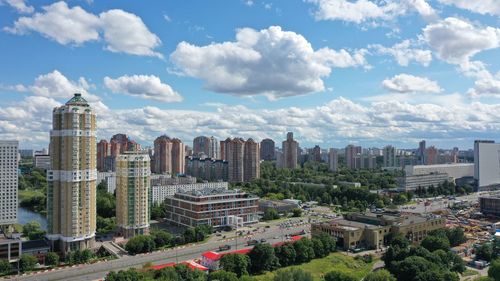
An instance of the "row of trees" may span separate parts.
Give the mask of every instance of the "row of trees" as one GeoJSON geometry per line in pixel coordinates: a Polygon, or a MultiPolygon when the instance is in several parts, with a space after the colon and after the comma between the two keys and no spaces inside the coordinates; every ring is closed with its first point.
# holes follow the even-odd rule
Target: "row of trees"
{"type": "Polygon", "coordinates": [[[398,280],[419,281],[458,281],[459,277],[457,273],[461,273],[465,271],[465,265],[462,259],[457,255],[450,251],[450,245],[459,244],[462,239],[460,231],[454,230],[439,231],[430,232],[422,241],[420,246],[415,247],[410,245],[409,241],[405,237],[398,235],[393,238],[388,249],[383,257],[386,267],[398,280]],[[453,237],[451,242],[448,237],[453,237]]]}
{"type": "Polygon", "coordinates": [[[160,248],[202,241],[214,231],[211,226],[202,225],[204,226],[198,226],[194,228],[187,228],[183,234],[183,235],[174,237],[173,235],[166,231],[160,230],[152,230],[149,235],[138,235],[131,238],[124,247],[130,254],[135,255],[135,254],[151,252],[160,248]]]}
{"type": "Polygon", "coordinates": [[[458,186],[451,182],[446,181],[441,183],[436,186],[432,185],[426,188],[419,187],[415,190],[415,194],[420,197],[433,197],[441,195],[462,195],[472,193],[473,189],[471,185],[458,186]]]}

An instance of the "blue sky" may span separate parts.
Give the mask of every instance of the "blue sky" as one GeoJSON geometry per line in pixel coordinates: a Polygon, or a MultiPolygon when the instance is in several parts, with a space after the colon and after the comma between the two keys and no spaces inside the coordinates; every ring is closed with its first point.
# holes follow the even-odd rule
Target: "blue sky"
{"type": "Polygon", "coordinates": [[[22,147],[42,147],[48,144],[52,107],[65,102],[74,92],[79,91],[98,109],[99,138],[107,138],[116,133],[126,133],[145,146],[150,145],[156,136],[164,134],[180,138],[189,144],[195,136],[205,134],[223,139],[229,136],[252,137],[259,140],[268,136],[280,142],[288,131],[294,131],[302,146],[342,147],[352,142],[367,146],[380,146],[391,143],[404,148],[416,147],[419,139],[444,148],[455,146],[470,148],[475,138],[498,139],[500,130],[500,4],[498,0],[475,1],[457,0],[401,0],[371,1],[367,0],[247,1],[144,1],[46,1],[0,0],[0,137],[20,140],[22,147]]]}

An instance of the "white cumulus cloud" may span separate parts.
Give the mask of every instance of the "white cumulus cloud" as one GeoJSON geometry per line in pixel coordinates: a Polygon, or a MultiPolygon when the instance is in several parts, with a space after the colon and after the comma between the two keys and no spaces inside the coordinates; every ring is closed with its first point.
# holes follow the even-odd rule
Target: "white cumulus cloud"
{"type": "Polygon", "coordinates": [[[182,101],[181,95],[172,89],[172,87],[162,82],[157,76],[151,75],[134,75],[130,76],[126,75],[114,79],[107,77],[104,78],[104,85],[114,93],[121,93],[145,99],[149,99],[164,102],[178,102],[182,101]]]}
{"type": "Polygon", "coordinates": [[[476,13],[483,14],[489,14],[495,16],[500,16],[500,0],[479,0],[475,1],[469,0],[439,0],[439,2],[445,4],[449,5],[453,5],[459,8],[471,11],[476,13]]]}
{"type": "Polygon", "coordinates": [[[280,26],[273,26],[259,31],[249,28],[238,29],[236,36],[236,41],[210,44],[205,46],[198,46],[185,42],[179,43],[175,51],[170,55],[170,59],[176,66],[175,72],[204,80],[207,89],[217,92],[238,95],[265,95],[272,99],[324,91],[325,87],[322,78],[329,76],[334,67],[370,67],[364,58],[365,50],[356,50],[349,52],[343,49],[338,51],[326,48],[315,51],[309,42],[301,35],[294,32],[282,30],[280,26]]]}
{"type": "Polygon", "coordinates": [[[161,41],[155,34],[151,33],[144,23],[141,18],[133,14],[117,9],[104,12],[99,15],[96,15],[86,11],[79,6],[69,7],[66,2],[60,1],[43,7],[43,12],[39,12],[29,16],[20,17],[12,27],[4,27],[5,31],[15,34],[23,35],[33,31],[37,32],[48,38],[53,40],[63,45],[81,45],[85,42],[103,40],[106,44],[106,49],[110,51],[143,56],[150,56],[163,57],[153,50],[161,44],[161,41]]]}
{"type": "Polygon", "coordinates": [[[0,5],[4,3],[5,3],[17,10],[20,13],[27,13],[27,14],[35,12],[34,11],[34,7],[26,4],[27,1],[25,0],[0,0],[0,5]]]}
{"type": "Polygon", "coordinates": [[[432,51],[414,47],[413,47],[410,40],[404,40],[401,42],[396,44],[391,47],[385,47],[379,44],[368,45],[369,47],[375,50],[378,54],[385,55],[389,55],[393,56],[397,63],[402,66],[407,66],[413,61],[420,64],[424,66],[428,66],[432,60],[432,51]]]}
{"type": "Polygon", "coordinates": [[[442,91],[437,82],[424,77],[415,76],[407,74],[399,74],[389,79],[385,79],[382,83],[383,87],[391,92],[406,93],[415,93],[419,92],[428,93],[438,93],[442,91]]]}

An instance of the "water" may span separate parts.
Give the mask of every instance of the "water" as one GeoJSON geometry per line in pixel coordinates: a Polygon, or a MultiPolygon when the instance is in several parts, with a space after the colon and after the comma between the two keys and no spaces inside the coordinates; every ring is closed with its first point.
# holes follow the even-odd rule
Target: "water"
{"type": "Polygon", "coordinates": [[[46,218],[45,216],[22,207],[18,207],[18,223],[22,225],[32,221],[36,221],[40,223],[42,230],[47,230],[47,223],[46,218]]]}

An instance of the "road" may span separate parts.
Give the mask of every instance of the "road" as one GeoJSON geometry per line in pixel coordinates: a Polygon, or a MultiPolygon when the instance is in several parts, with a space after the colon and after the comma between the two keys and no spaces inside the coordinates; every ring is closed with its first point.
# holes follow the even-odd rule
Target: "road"
{"type": "MultiPolygon", "coordinates": [[[[154,264],[161,264],[171,262],[180,262],[197,258],[201,258],[201,253],[206,251],[217,250],[219,246],[228,244],[232,246],[232,250],[246,248],[246,240],[240,238],[229,241],[215,237],[206,243],[179,247],[151,253],[132,256],[125,256],[119,259],[92,264],[79,265],[72,267],[62,268],[52,271],[34,273],[30,275],[20,276],[13,276],[10,280],[36,281],[55,280],[89,281],[102,279],[111,271],[116,271],[133,267],[138,268],[142,267],[146,263],[151,262],[154,264]]],[[[310,225],[303,225],[286,229],[281,229],[276,226],[267,229],[262,227],[260,232],[254,232],[252,239],[266,239],[270,244],[285,241],[284,235],[294,233],[304,230],[310,231],[310,225]]]]}

